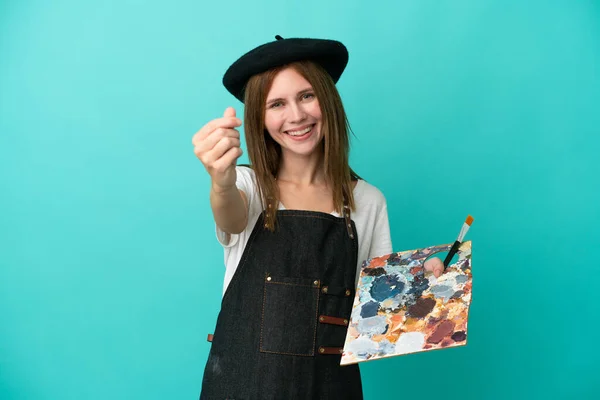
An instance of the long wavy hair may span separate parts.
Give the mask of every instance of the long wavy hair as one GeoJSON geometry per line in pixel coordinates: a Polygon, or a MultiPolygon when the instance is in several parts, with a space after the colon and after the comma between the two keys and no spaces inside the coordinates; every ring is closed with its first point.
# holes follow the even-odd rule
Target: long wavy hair
{"type": "Polygon", "coordinates": [[[245,91],[244,129],[250,164],[255,173],[261,201],[266,212],[265,219],[265,227],[272,231],[275,229],[277,207],[280,199],[276,178],[279,170],[281,159],[281,146],[272,139],[265,127],[265,117],[267,96],[276,75],[282,70],[288,67],[293,68],[310,83],[321,107],[323,139],[322,144],[323,157],[322,161],[326,180],[333,193],[334,210],[341,214],[344,196],[351,210],[356,209],[353,194],[353,181],[361,178],[349,167],[349,138],[350,126],[338,91],[330,75],[316,63],[309,61],[300,61],[276,68],[254,76],[248,82],[245,91]]]}

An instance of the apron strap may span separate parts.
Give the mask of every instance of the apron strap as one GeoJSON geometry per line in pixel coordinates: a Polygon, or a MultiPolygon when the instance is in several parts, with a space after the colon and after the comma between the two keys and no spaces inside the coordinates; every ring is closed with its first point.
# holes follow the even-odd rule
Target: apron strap
{"type": "Polygon", "coordinates": [[[343,200],[344,201],[343,210],[343,217],[344,217],[347,230],[348,234],[351,239],[354,239],[354,234],[352,229],[351,218],[351,211],[347,201],[345,194],[343,200]]]}
{"type": "Polygon", "coordinates": [[[338,355],[343,353],[343,347],[328,347],[320,346],[319,348],[319,352],[320,354],[333,355],[338,355]]]}

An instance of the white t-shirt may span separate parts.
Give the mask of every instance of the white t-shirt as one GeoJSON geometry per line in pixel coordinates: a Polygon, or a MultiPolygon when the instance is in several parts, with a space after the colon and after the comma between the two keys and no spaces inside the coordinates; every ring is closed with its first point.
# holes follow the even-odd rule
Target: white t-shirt
{"type": "MultiPolygon", "coordinates": [[[[370,258],[388,254],[392,252],[392,247],[388,216],[386,199],[379,189],[363,180],[358,180],[353,192],[355,203],[355,210],[350,215],[356,226],[358,241],[357,279],[363,261],[370,258]]],[[[223,290],[223,295],[235,272],[256,222],[263,209],[257,187],[254,171],[250,168],[243,166],[237,166],[237,187],[245,193],[248,200],[248,224],[242,233],[229,235],[216,227],[216,234],[218,240],[224,248],[224,262],[226,267],[223,290]]],[[[340,217],[340,213],[332,212],[333,216],[340,217]]],[[[285,209],[281,203],[279,209],[285,209]]]]}

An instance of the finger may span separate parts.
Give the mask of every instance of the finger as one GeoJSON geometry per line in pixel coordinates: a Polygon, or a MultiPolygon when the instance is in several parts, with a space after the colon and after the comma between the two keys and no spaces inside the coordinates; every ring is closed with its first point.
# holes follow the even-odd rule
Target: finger
{"type": "Polygon", "coordinates": [[[240,139],[240,135],[238,131],[234,129],[219,128],[212,132],[208,137],[204,139],[204,141],[208,149],[214,148],[223,138],[227,138],[240,139]]]}
{"type": "Polygon", "coordinates": [[[234,108],[232,107],[227,107],[225,111],[223,116],[226,117],[234,117],[236,116],[236,112],[234,108]]]}
{"type": "Polygon", "coordinates": [[[433,272],[433,273],[436,278],[442,275],[444,271],[444,266],[440,259],[438,258],[432,258],[434,259],[429,259],[425,261],[424,265],[424,269],[427,271],[433,272]]]}
{"type": "MultiPolygon", "coordinates": [[[[225,138],[229,138],[235,140],[232,145],[240,146],[239,132],[232,130],[222,130],[222,131],[212,133],[207,139],[201,141],[195,145],[194,152],[196,155],[202,162],[205,166],[210,167],[212,163],[218,159],[229,147],[216,148],[218,143],[225,138]]],[[[220,146],[225,146],[224,144],[220,146]]]]}
{"type": "Polygon", "coordinates": [[[444,272],[444,268],[443,264],[440,260],[436,258],[434,262],[432,263],[433,265],[433,271],[434,275],[436,278],[440,277],[443,273],[444,272]]]}
{"type": "Polygon", "coordinates": [[[213,168],[221,171],[232,165],[235,165],[237,160],[243,153],[242,149],[239,147],[232,147],[220,158],[213,164],[213,168]]]}
{"type": "Polygon", "coordinates": [[[238,118],[232,117],[223,117],[211,121],[204,126],[195,134],[193,138],[192,143],[196,144],[198,140],[203,140],[216,130],[221,128],[226,129],[232,129],[241,126],[241,122],[238,118]]]}
{"type": "Polygon", "coordinates": [[[433,270],[432,261],[431,259],[427,259],[424,263],[424,269],[427,271],[432,272],[433,270]]]}
{"type": "Polygon", "coordinates": [[[193,139],[193,145],[197,148],[201,148],[205,151],[209,151],[224,137],[240,138],[240,134],[237,130],[233,129],[225,128],[218,128],[210,133],[208,136],[202,139],[198,136],[193,139]]]}
{"type": "Polygon", "coordinates": [[[209,122],[205,125],[198,131],[194,135],[192,139],[192,144],[196,145],[198,141],[205,139],[208,135],[217,129],[222,128],[228,129],[232,129],[241,126],[242,122],[239,118],[234,116],[232,117],[224,117],[215,119],[209,122]]]}
{"type": "Polygon", "coordinates": [[[207,155],[207,159],[209,163],[214,164],[229,150],[232,148],[240,148],[240,140],[235,138],[228,137],[224,137],[214,146],[212,150],[209,151],[207,155]]]}
{"type": "Polygon", "coordinates": [[[220,128],[211,133],[206,139],[202,140],[197,140],[194,144],[194,152],[198,157],[202,157],[202,154],[206,153],[212,150],[215,146],[223,137],[229,137],[240,140],[240,133],[234,129],[226,129],[220,128]]]}

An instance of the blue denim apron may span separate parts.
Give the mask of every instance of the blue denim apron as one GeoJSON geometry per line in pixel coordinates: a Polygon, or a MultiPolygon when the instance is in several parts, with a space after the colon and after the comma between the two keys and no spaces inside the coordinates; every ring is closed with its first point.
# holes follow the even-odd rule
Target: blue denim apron
{"type": "Polygon", "coordinates": [[[325,213],[300,210],[277,210],[276,232],[271,232],[264,227],[264,211],[258,219],[249,239],[237,269],[224,295],[204,373],[200,400],[234,399],[238,400],[299,399],[363,399],[359,365],[339,366],[354,297],[358,247],[355,228],[346,204],[342,218],[325,213]]]}

